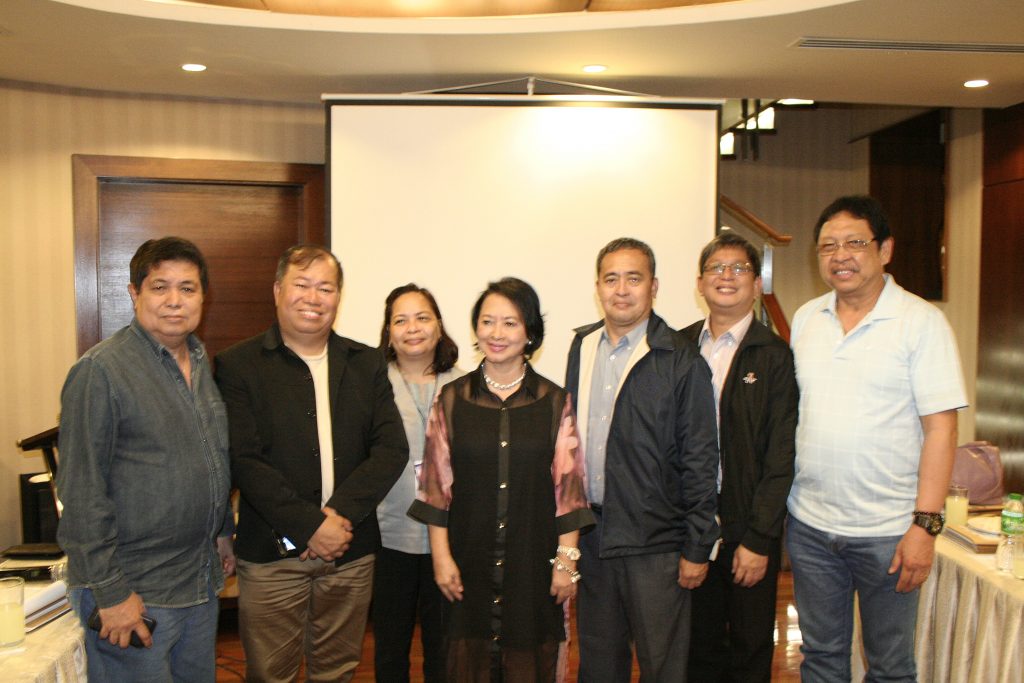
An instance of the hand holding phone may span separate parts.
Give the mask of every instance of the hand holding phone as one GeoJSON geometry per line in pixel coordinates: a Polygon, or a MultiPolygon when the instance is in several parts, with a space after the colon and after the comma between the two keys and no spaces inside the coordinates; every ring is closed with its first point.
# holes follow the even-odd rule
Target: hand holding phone
{"type": "MultiPolygon", "coordinates": [[[[99,612],[99,608],[96,606],[87,619],[87,626],[92,630],[100,632],[102,628],[102,621],[99,612]]],[[[140,617],[152,636],[154,632],[158,623],[154,619],[145,614],[140,617]]],[[[132,631],[129,643],[132,647],[140,648],[145,646],[136,631],[132,631]]]]}

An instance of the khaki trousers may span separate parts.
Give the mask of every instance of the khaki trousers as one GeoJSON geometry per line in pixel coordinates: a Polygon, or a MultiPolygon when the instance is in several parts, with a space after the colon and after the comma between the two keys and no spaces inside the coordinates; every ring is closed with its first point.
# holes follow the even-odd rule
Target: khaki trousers
{"type": "Polygon", "coordinates": [[[304,655],[306,664],[306,680],[318,682],[350,681],[359,662],[372,589],[374,556],[370,555],[338,567],[332,562],[289,558],[267,563],[251,563],[238,559],[240,637],[246,657],[246,680],[264,683],[290,683],[297,678],[304,655]]]}

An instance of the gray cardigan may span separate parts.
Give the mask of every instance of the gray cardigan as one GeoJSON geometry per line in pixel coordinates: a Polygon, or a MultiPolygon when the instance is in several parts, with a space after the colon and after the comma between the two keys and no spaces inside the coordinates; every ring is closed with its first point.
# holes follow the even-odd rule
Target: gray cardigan
{"type": "MultiPolygon", "coordinates": [[[[427,526],[407,516],[406,512],[416,497],[417,487],[415,465],[422,462],[425,444],[424,424],[418,411],[413,397],[396,364],[392,362],[388,366],[388,377],[393,389],[395,401],[403,422],[409,446],[409,458],[403,471],[398,480],[377,509],[377,514],[383,547],[411,554],[430,554],[427,530],[427,526]]],[[[437,376],[435,395],[447,383],[465,374],[461,369],[454,367],[437,376]]]]}

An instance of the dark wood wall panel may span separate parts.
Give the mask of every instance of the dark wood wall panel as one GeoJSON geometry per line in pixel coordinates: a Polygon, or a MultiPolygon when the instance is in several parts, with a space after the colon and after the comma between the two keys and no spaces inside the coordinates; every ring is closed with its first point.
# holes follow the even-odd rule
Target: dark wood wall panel
{"type": "Polygon", "coordinates": [[[888,213],[895,240],[895,247],[892,262],[886,268],[904,288],[928,300],[945,300],[944,271],[945,161],[946,151],[943,139],[944,111],[936,110],[872,134],[870,138],[870,194],[880,201],[888,213]]]}
{"type": "Polygon", "coordinates": [[[76,297],[80,353],[131,321],[133,308],[127,291],[130,258],[143,241],[172,234],[190,239],[199,246],[208,262],[211,281],[199,334],[212,354],[269,326],[274,319],[272,288],[277,258],[289,246],[298,242],[325,243],[322,165],[74,156],[76,221],[76,297]]]}
{"type": "Polygon", "coordinates": [[[985,146],[980,288],[976,436],[1000,446],[1008,491],[1024,491],[1024,268],[1021,263],[1024,258],[1024,104],[1009,109],[985,112],[985,146]]]}

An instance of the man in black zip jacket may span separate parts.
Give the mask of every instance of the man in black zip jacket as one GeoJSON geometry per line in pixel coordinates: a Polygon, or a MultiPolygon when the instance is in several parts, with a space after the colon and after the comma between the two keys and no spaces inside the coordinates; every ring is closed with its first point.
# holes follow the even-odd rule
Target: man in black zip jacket
{"type": "Polygon", "coordinates": [[[700,254],[697,286],[709,309],[709,315],[678,333],[701,353],[711,366],[719,419],[721,463],[718,508],[723,537],[705,582],[693,592],[693,624],[689,658],[690,681],[768,683],[771,675],[777,576],[780,564],[782,530],[788,494],[793,480],[798,397],[792,352],[784,341],[755,319],[752,306],[761,292],[761,257],[751,243],[735,233],[724,232],[709,243],[700,254]]]}

